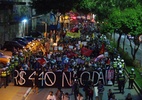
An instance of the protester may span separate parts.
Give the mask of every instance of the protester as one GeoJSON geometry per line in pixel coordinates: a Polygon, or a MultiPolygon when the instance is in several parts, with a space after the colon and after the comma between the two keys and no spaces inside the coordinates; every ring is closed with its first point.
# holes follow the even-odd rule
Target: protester
{"type": "Polygon", "coordinates": [[[80,93],[78,93],[77,100],[84,100],[83,95],[80,93]]]}
{"type": "Polygon", "coordinates": [[[56,98],[54,94],[53,96],[53,91],[50,91],[47,97],[47,100],[56,100],[56,98]]]}
{"type": "Polygon", "coordinates": [[[101,98],[103,98],[104,86],[101,81],[99,81],[98,86],[98,92],[99,100],[104,100],[101,98]]]}
{"type": "Polygon", "coordinates": [[[110,97],[111,99],[113,94],[111,89],[109,89],[107,94],[108,96],[108,100],[110,100],[110,97]]]}
{"type": "Polygon", "coordinates": [[[89,95],[89,91],[88,93],[89,87],[89,82],[86,78],[83,83],[84,83],[83,86],[83,90],[85,93],[85,100],[87,100],[89,95]]]}
{"type": "Polygon", "coordinates": [[[72,79],[71,84],[71,95],[74,94],[74,79],[72,79]]]}
{"type": "Polygon", "coordinates": [[[90,93],[88,93],[89,99],[89,100],[93,100],[94,91],[92,87],[90,87],[88,92],[90,93]]]}
{"type": "MultiPolygon", "coordinates": [[[[91,39],[91,33],[89,33],[87,37],[87,42],[86,39],[86,35],[81,34],[81,38],[72,38],[64,36],[63,35],[64,41],[64,43],[62,40],[57,43],[57,50],[50,50],[47,47],[50,47],[51,49],[52,43],[46,44],[47,45],[51,44],[49,45],[51,46],[46,46],[47,51],[45,55],[41,54],[42,55],[39,55],[42,50],[41,50],[40,46],[37,46],[38,52],[35,53],[33,57],[31,54],[28,54],[28,48],[27,51],[25,53],[26,60],[26,64],[28,64],[21,70],[32,70],[39,71],[42,69],[44,69],[44,71],[61,72],[75,72],[75,70],[78,74],[79,71],[101,71],[101,73],[103,73],[102,71],[106,69],[106,65],[110,65],[111,57],[104,58],[106,57],[103,54],[105,50],[106,52],[107,50],[105,46],[108,44],[103,42],[106,41],[102,38],[101,34],[97,35],[95,32],[94,35],[96,35],[95,38],[91,39]],[[37,60],[41,58],[45,58],[46,60],[45,66],[44,67],[40,64],[42,63],[37,60]],[[101,55],[104,57],[100,58],[97,57],[101,55]],[[99,38],[100,36],[101,38],[101,39],[99,38]]],[[[84,80],[86,81],[83,80],[83,89],[85,93],[85,100],[93,100],[93,95],[94,91],[93,90],[93,86],[92,81],[91,83],[89,79],[84,80]]],[[[78,82],[79,78],[77,73],[73,75],[75,76],[72,83],[72,90],[71,94],[74,94],[74,100],[81,100],[83,99],[78,99],[78,96],[82,94],[79,93],[79,86],[78,82]]],[[[54,100],[61,100],[62,94],[61,88],[58,88],[57,92],[55,94],[56,98],[54,99],[54,96],[52,90],[50,93],[49,97],[53,97],[51,98],[54,100]]],[[[98,94],[99,100],[102,100],[104,88],[104,85],[100,82],[99,81],[98,88],[98,94]]],[[[112,98],[111,90],[109,90],[108,95],[108,100],[110,100],[110,98],[112,98]]],[[[38,82],[38,78],[36,76],[35,80],[38,82]]],[[[68,94],[65,94],[63,95],[68,97],[68,94]]],[[[47,97],[47,100],[50,100],[50,98],[47,97]]],[[[52,33],[50,37],[52,37],[53,33],[52,31],[52,33]]],[[[55,41],[54,42],[57,40],[55,39],[54,38],[55,41]]]]}
{"type": "Polygon", "coordinates": [[[60,100],[70,100],[70,97],[67,91],[66,93],[62,95],[62,99],[60,100]]]}
{"type": "Polygon", "coordinates": [[[34,60],[34,61],[33,65],[32,65],[35,71],[38,71],[41,67],[40,62],[39,64],[38,60],[34,60]]]}
{"type": "Polygon", "coordinates": [[[38,72],[36,72],[34,76],[33,85],[33,93],[34,91],[37,95],[39,88],[38,90],[39,86],[38,76],[38,72]]]}
{"type": "Polygon", "coordinates": [[[124,99],[127,100],[132,100],[132,97],[130,93],[128,93],[126,98],[124,99]]]}
{"type": "Polygon", "coordinates": [[[117,100],[115,97],[114,93],[110,99],[111,100],[117,100]]]}
{"type": "Polygon", "coordinates": [[[63,90],[62,92],[61,88],[58,88],[58,89],[55,94],[56,98],[56,100],[62,100],[63,90]]]}
{"type": "Polygon", "coordinates": [[[77,80],[75,80],[74,83],[74,100],[77,100],[77,96],[79,92],[79,84],[77,80]]]}

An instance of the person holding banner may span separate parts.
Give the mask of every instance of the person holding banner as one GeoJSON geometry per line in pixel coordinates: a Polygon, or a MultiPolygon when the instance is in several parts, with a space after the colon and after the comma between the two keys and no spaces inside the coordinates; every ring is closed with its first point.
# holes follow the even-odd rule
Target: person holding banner
{"type": "Polygon", "coordinates": [[[77,100],[77,96],[79,92],[79,85],[78,80],[74,80],[74,100],[77,100]]]}
{"type": "Polygon", "coordinates": [[[89,100],[93,100],[94,90],[93,91],[94,88],[93,87],[89,87],[89,92],[88,90],[89,94],[89,100]]]}
{"type": "Polygon", "coordinates": [[[85,93],[85,100],[88,100],[89,94],[88,89],[89,91],[89,82],[86,78],[83,83],[83,90],[85,93]]]}
{"type": "Polygon", "coordinates": [[[34,88],[33,93],[34,91],[37,95],[38,91],[39,84],[38,79],[38,72],[36,72],[34,78],[35,78],[33,82],[33,90],[34,88]]]}
{"type": "Polygon", "coordinates": [[[98,92],[99,100],[104,100],[102,99],[103,97],[104,86],[101,81],[99,81],[98,86],[98,92]]]}

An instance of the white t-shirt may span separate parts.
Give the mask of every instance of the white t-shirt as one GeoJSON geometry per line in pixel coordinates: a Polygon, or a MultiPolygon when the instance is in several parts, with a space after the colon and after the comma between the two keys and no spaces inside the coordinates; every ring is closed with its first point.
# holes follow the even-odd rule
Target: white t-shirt
{"type": "Polygon", "coordinates": [[[82,95],[81,97],[77,96],[77,100],[83,100],[83,99],[82,95]]]}
{"type": "Polygon", "coordinates": [[[51,54],[48,54],[47,57],[49,60],[51,58],[51,54]]]}
{"type": "Polygon", "coordinates": [[[50,96],[52,95],[48,95],[47,98],[47,100],[56,100],[56,97],[54,95],[50,96]]]}
{"type": "Polygon", "coordinates": [[[70,100],[70,98],[65,95],[66,96],[62,96],[62,100],[70,100]]]}

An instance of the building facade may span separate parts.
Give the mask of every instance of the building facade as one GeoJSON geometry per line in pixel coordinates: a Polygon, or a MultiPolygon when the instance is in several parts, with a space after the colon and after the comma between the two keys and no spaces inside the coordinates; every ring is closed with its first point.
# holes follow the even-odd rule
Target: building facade
{"type": "Polygon", "coordinates": [[[31,0],[0,0],[0,43],[1,45],[6,41],[12,40],[15,37],[27,35],[29,30],[29,25],[32,14],[32,11],[29,4],[30,4],[31,0]],[[25,19],[28,21],[23,21],[25,19]]]}

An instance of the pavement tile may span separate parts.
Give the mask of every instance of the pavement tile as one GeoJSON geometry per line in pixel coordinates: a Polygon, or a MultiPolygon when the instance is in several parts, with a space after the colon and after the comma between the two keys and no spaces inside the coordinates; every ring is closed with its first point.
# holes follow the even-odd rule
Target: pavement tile
{"type": "Polygon", "coordinates": [[[29,88],[27,87],[23,87],[15,86],[11,83],[10,82],[9,87],[8,85],[5,89],[3,86],[0,88],[0,100],[22,100],[23,96],[27,90],[29,88]]]}

